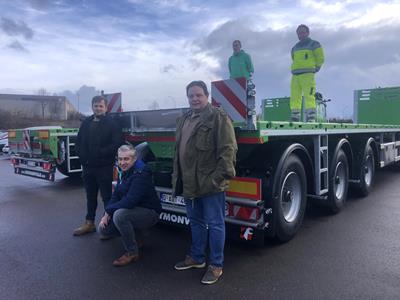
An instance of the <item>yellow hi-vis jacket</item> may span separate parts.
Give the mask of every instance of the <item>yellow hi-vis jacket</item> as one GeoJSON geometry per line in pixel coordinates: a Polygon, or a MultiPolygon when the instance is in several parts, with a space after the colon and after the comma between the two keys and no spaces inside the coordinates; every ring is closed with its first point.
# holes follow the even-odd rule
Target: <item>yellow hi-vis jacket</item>
{"type": "Polygon", "coordinates": [[[311,39],[312,38],[307,38],[304,40],[299,42],[293,47],[291,51],[292,61],[291,70],[293,75],[294,74],[313,73],[318,72],[324,62],[324,55],[323,50],[319,42],[311,39]]]}

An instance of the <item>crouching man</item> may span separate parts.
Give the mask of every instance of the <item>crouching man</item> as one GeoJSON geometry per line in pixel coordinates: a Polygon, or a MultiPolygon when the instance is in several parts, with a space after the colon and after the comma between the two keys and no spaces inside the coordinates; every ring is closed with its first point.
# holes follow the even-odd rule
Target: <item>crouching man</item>
{"type": "Polygon", "coordinates": [[[105,213],[100,222],[99,227],[99,232],[103,240],[120,235],[125,249],[125,253],[113,262],[113,266],[124,266],[130,263],[137,261],[139,257],[138,247],[141,242],[141,230],[151,227],[157,223],[161,209],[161,205],[153,184],[151,171],[142,160],[137,159],[136,152],[132,146],[128,145],[123,145],[118,150],[118,164],[121,172],[119,180],[114,192],[108,204],[105,208],[105,213]]]}

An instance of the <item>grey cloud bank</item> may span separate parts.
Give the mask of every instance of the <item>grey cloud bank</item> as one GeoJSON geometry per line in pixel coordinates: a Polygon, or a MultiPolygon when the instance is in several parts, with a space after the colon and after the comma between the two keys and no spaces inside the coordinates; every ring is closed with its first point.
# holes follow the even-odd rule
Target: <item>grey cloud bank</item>
{"type": "MultiPolygon", "coordinates": [[[[232,40],[241,39],[244,50],[252,56],[255,67],[254,79],[257,86],[257,99],[286,96],[290,94],[290,49],[298,41],[294,30],[299,23],[307,23],[311,29],[311,37],[321,42],[326,54],[326,62],[317,76],[318,91],[332,100],[328,106],[329,116],[351,116],[354,89],[394,86],[399,86],[400,70],[400,43],[398,37],[400,18],[397,13],[400,8],[399,1],[350,1],[334,2],[314,0],[290,1],[236,1],[180,0],[166,1],[122,0],[108,1],[26,0],[0,1],[0,7],[3,13],[0,19],[0,62],[4,71],[0,75],[1,89],[7,88],[17,90],[34,91],[41,87],[58,94],[62,91],[74,91],[84,83],[109,92],[122,92],[124,110],[143,109],[156,100],[162,108],[187,105],[184,88],[192,79],[201,79],[208,82],[228,77],[227,61],[232,52],[232,40]]],[[[72,92],[70,96],[73,103],[77,104],[76,93],[72,92]]],[[[80,106],[84,109],[85,98],[90,99],[89,95],[80,99],[80,106]]]]}
{"type": "Polygon", "coordinates": [[[23,52],[28,52],[28,50],[20,43],[21,42],[16,41],[12,42],[12,43],[8,45],[8,48],[18,51],[23,52]]]}
{"type": "MultiPolygon", "coordinates": [[[[34,8],[39,10],[43,10],[48,8],[50,4],[51,1],[49,0],[28,0],[28,3],[34,8]]],[[[55,1],[58,2],[60,1],[55,1]]]]}
{"type": "MultiPolygon", "coordinates": [[[[349,28],[341,27],[330,29],[319,27],[311,28],[311,38],[318,40],[324,48],[326,59],[324,66],[317,75],[317,90],[332,100],[328,110],[330,116],[351,116],[353,101],[353,90],[357,89],[381,87],[392,85],[399,85],[400,71],[400,39],[396,36],[400,29],[400,25],[359,28],[349,28]]],[[[257,87],[257,99],[286,96],[290,96],[290,49],[297,41],[294,27],[282,30],[273,30],[255,31],[249,26],[237,21],[224,23],[198,43],[200,51],[204,51],[218,60],[220,67],[216,72],[217,76],[221,78],[228,78],[227,61],[232,52],[231,45],[233,40],[238,39],[242,41],[243,49],[251,55],[255,66],[254,80],[257,87]]]]}
{"type": "Polygon", "coordinates": [[[2,17],[0,23],[0,28],[1,28],[3,32],[10,36],[21,36],[28,40],[32,39],[34,35],[34,34],[33,30],[29,27],[28,27],[26,23],[22,21],[16,21],[8,18],[2,17]]]}

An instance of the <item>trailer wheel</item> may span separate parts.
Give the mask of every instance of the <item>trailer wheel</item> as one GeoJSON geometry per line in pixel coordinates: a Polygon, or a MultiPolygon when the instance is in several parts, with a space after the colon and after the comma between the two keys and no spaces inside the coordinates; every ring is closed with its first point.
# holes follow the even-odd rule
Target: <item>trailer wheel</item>
{"type": "Polygon", "coordinates": [[[368,145],[367,149],[366,149],[361,167],[360,174],[360,183],[357,189],[358,192],[360,196],[364,197],[368,195],[371,189],[374,180],[375,170],[375,160],[373,151],[370,145],[368,145]]]}
{"type": "Polygon", "coordinates": [[[337,213],[341,210],[345,203],[347,198],[348,187],[349,181],[349,169],[347,157],[341,148],[337,153],[333,161],[331,169],[330,178],[330,185],[328,198],[329,208],[332,213],[337,213]]]}
{"type": "Polygon", "coordinates": [[[276,237],[279,241],[284,242],[288,241],[293,238],[298,231],[302,223],[304,216],[306,205],[306,190],[307,188],[306,175],[303,164],[297,155],[292,154],[286,159],[280,172],[278,184],[274,190],[276,194],[274,198],[276,202],[277,219],[276,226],[276,237]]]}

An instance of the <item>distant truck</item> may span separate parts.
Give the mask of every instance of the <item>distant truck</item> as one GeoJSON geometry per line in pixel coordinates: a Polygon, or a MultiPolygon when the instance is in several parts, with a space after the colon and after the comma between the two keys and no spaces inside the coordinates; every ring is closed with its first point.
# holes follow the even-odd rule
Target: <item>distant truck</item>
{"type": "MultiPolygon", "coordinates": [[[[255,120],[253,85],[243,79],[230,79],[211,83],[212,105],[222,106],[233,119],[238,147],[236,170],[237,176],[231,181],[227,194],[225,217],[228,237],[252,243],[263,243],[265,237],[273,237],[283,242],[290,240],[300,229],[308,200],[335,213],[339,212],[345,204],[350,186],[362,196],[367,196],[373,185],[376,169],[397,163],[400,159],[400,88],[371,89],[355,91],[355,100],[357,124],[288,122],[283,120],[267,121],[274,120],[273,109],[266,109],[261,120],[255,120]],[[385,120],[386,115],[392,116],[393,112],[388,109],[398,112],[389,125],[385,120]],[[378,104],[390,100],[390,106],[378,104]]],[[[187,108],[165,110],[120,112],[112,115],[120,124],[126,140],[137,146],[139,154],[153,169],[155,185],[164,207],[159,219],[163,222],[186,226],[189,222],[186,216],[183,197],[172,197],[171,188],[172,163],[175,146],[175,119],[184,114],[187,108]]],[[[73,150],[77,129],[42,129],[28,131],[14,130],[9,131],[10,147],[17,153],[12,160],[16,173],[40,177],[53,181],[56,167],[65,175],[79,175],[80,166],[73,150]],[[22,147],[29,147],[29,152],[21,151],[22,147]]]]}
{"type": "MultiPolygon", "coordinates": [[[[14,154],[12,161],[15,173],[28,176],[41,178],[47,180],[54,181],[57,169],[61,174],[72,177],[80,177],[82,169],[79,158],[75,152],[75,143],[78,131],[78,128],[63,128],[60,126],[39,126],[22,129],[10,130],[8,133],[10,140],[9,149],[14,154]]],[[[102,95],[107,98],[108,102],[107,112],[111,113],[120,113],[122,110],[122,100],[121,93],[104,94],[102,90],[102,95]]]]}

